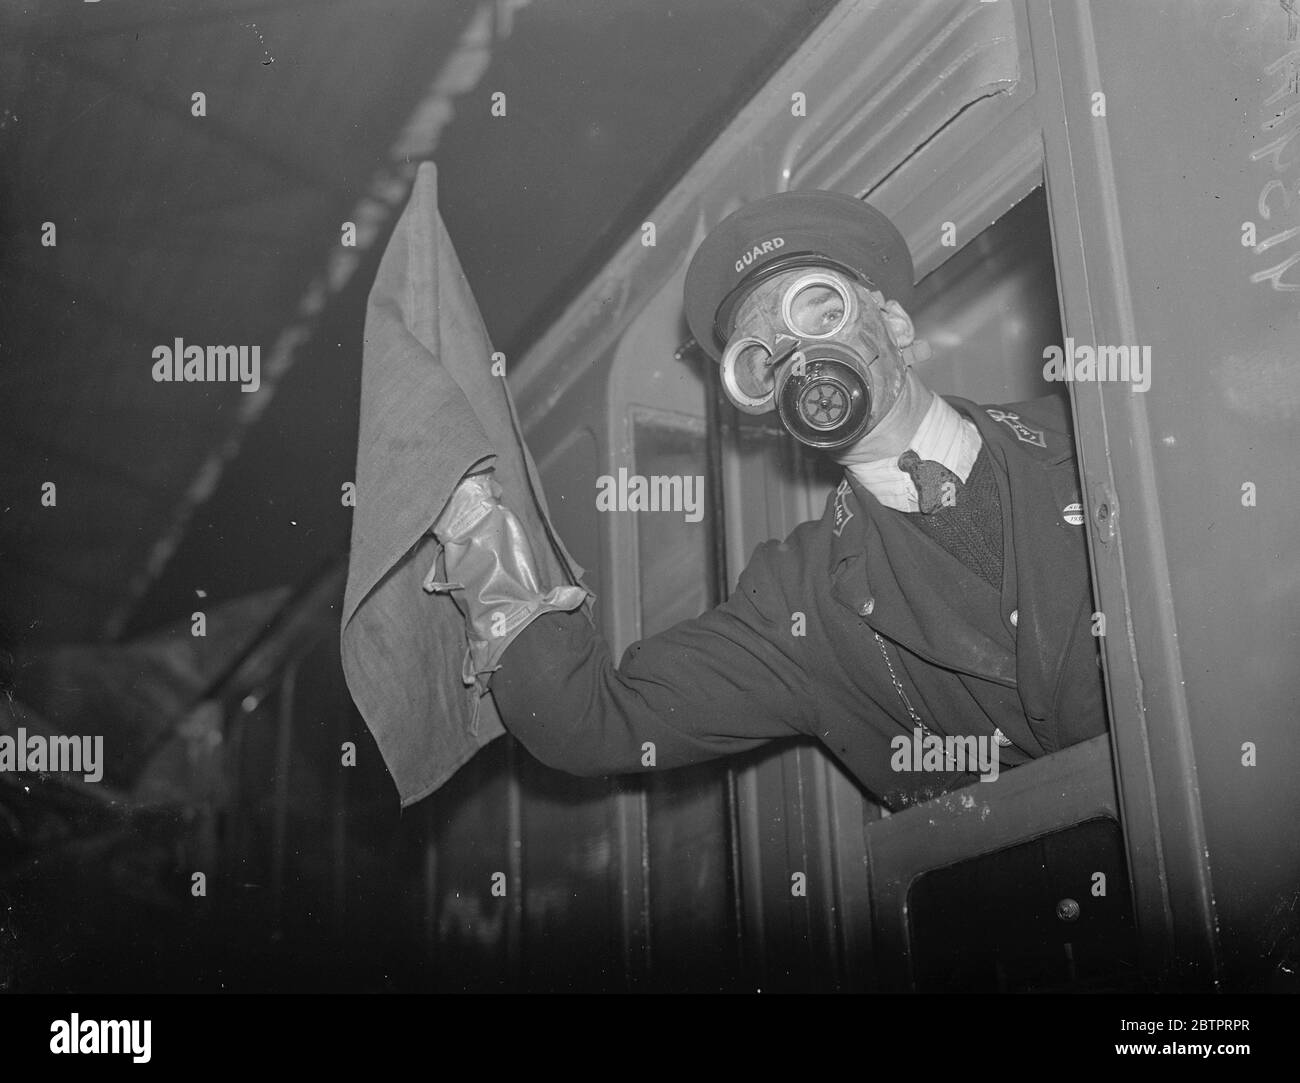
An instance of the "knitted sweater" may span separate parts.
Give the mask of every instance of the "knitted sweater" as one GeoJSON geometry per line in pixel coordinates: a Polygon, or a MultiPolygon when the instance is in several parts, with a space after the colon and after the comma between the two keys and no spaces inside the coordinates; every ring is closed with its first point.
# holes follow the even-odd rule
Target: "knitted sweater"
{"type": "Polygon", "coordinates": [[[970,474],[958,494],[955,504],[939,508],[931,513],[902,513],[909,522],[947,550],[997,590],[1001,591],[1003,570],[1002,513],[998,486],[990,456],[986,447],[981,447],[970,474]]]}

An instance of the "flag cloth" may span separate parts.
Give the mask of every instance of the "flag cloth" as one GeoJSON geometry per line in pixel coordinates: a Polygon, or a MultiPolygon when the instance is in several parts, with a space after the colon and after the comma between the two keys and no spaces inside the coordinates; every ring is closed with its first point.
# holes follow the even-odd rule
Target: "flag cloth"
{"type": "Polygon", "coordinates": [[[468,642],[464,618],[450,595],[426,593],[421,586],[441,547],[429,531],[464,474],[492,465],[505,504],[517,515],[530,539],[542,583],[579,585],[582,573],[552,529],[536,467],[523,441],[504,375],[493,374],[492,350],[482,318],[438,212],[436,167],[426,162],[419,167],[409,201],[386,248],[366,307],[355,507],[341,630],[342,663],[349,689],[384,758],[404,807],[432,793],[480,748],[504,732],[494,701],[462,683],[462,666],[468,642]]]}

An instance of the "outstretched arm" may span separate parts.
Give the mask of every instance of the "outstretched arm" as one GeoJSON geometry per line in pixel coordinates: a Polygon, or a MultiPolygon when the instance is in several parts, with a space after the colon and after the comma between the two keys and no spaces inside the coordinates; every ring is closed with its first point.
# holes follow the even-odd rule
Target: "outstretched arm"
{"type": "MultiPolygon", "coordinates": [[[[490,686],[506,727],[542,762],[574,774],[601,775],[680,766],[751,749],[769,740],[810,732],[813,703],[790,630],[789,610],[765,561],[756,560],[742,575],[735,593],[725,604],[630,646],[616,668],[605,643],[583,611],[572,612],[584,595],[555,604],[531,568],[518,568],[521,547],[507,525],[512,515],[493,498],[491,514],[498,524],[467,542],[464,528],[459,542],[446,540],[447,578],[466,588],[456,595],[470,623],[471,655],[475,642],[492,644],[473,668],[491,669],[490,686]],[[490,606],[481,604],[488,573],[494,582],[490,606]],[[508,600],[503,583],[525,584],[508,600]],[[477,553],[470,563],[458,555],[477,553]]],[[[434,530],[443,539],[443,519],[434,530]]],[[[483,502],[482,487],[474,499],[483,502]]]]}

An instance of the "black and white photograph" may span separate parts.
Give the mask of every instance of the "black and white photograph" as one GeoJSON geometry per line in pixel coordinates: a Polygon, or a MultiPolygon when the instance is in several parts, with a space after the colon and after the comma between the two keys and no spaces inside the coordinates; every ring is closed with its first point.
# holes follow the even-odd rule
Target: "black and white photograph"
{"type": "Polygon", "coordinates": [[[934,1001],[987,1032],[1076,1013],[1066,1060],[1251,1059],[1284,1049],[1275,1017],[1300,979],[1300,5],[1269,0],[0,0],[0,991],[5,1045],[43,1064],[190,1064],[208,1053],[196,1013],[254,1029],[303,1001],[360,1005],[350,1020],[421,1019],[427,995],[863,995],[876,1028],[913,1027],[934,1001]]]}

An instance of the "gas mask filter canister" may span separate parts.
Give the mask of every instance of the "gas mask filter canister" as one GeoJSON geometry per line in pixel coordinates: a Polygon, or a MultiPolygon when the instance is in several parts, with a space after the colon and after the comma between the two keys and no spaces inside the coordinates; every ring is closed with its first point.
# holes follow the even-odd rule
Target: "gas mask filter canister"
{"type": "Polygon", "coordinates": [[[743,413],[760,414],[776,411],[784,427],[800,442],[816,448],[834,450],[855,442],[866,432],[872,411],[868,367],[879,355],[856,347],[870,345],[856,326],[861,300],[843,276],[815,270],[795,279],[783,289],[772,291],[733,333],[721,358],[721,378],[726,395],[743,413]]]}

